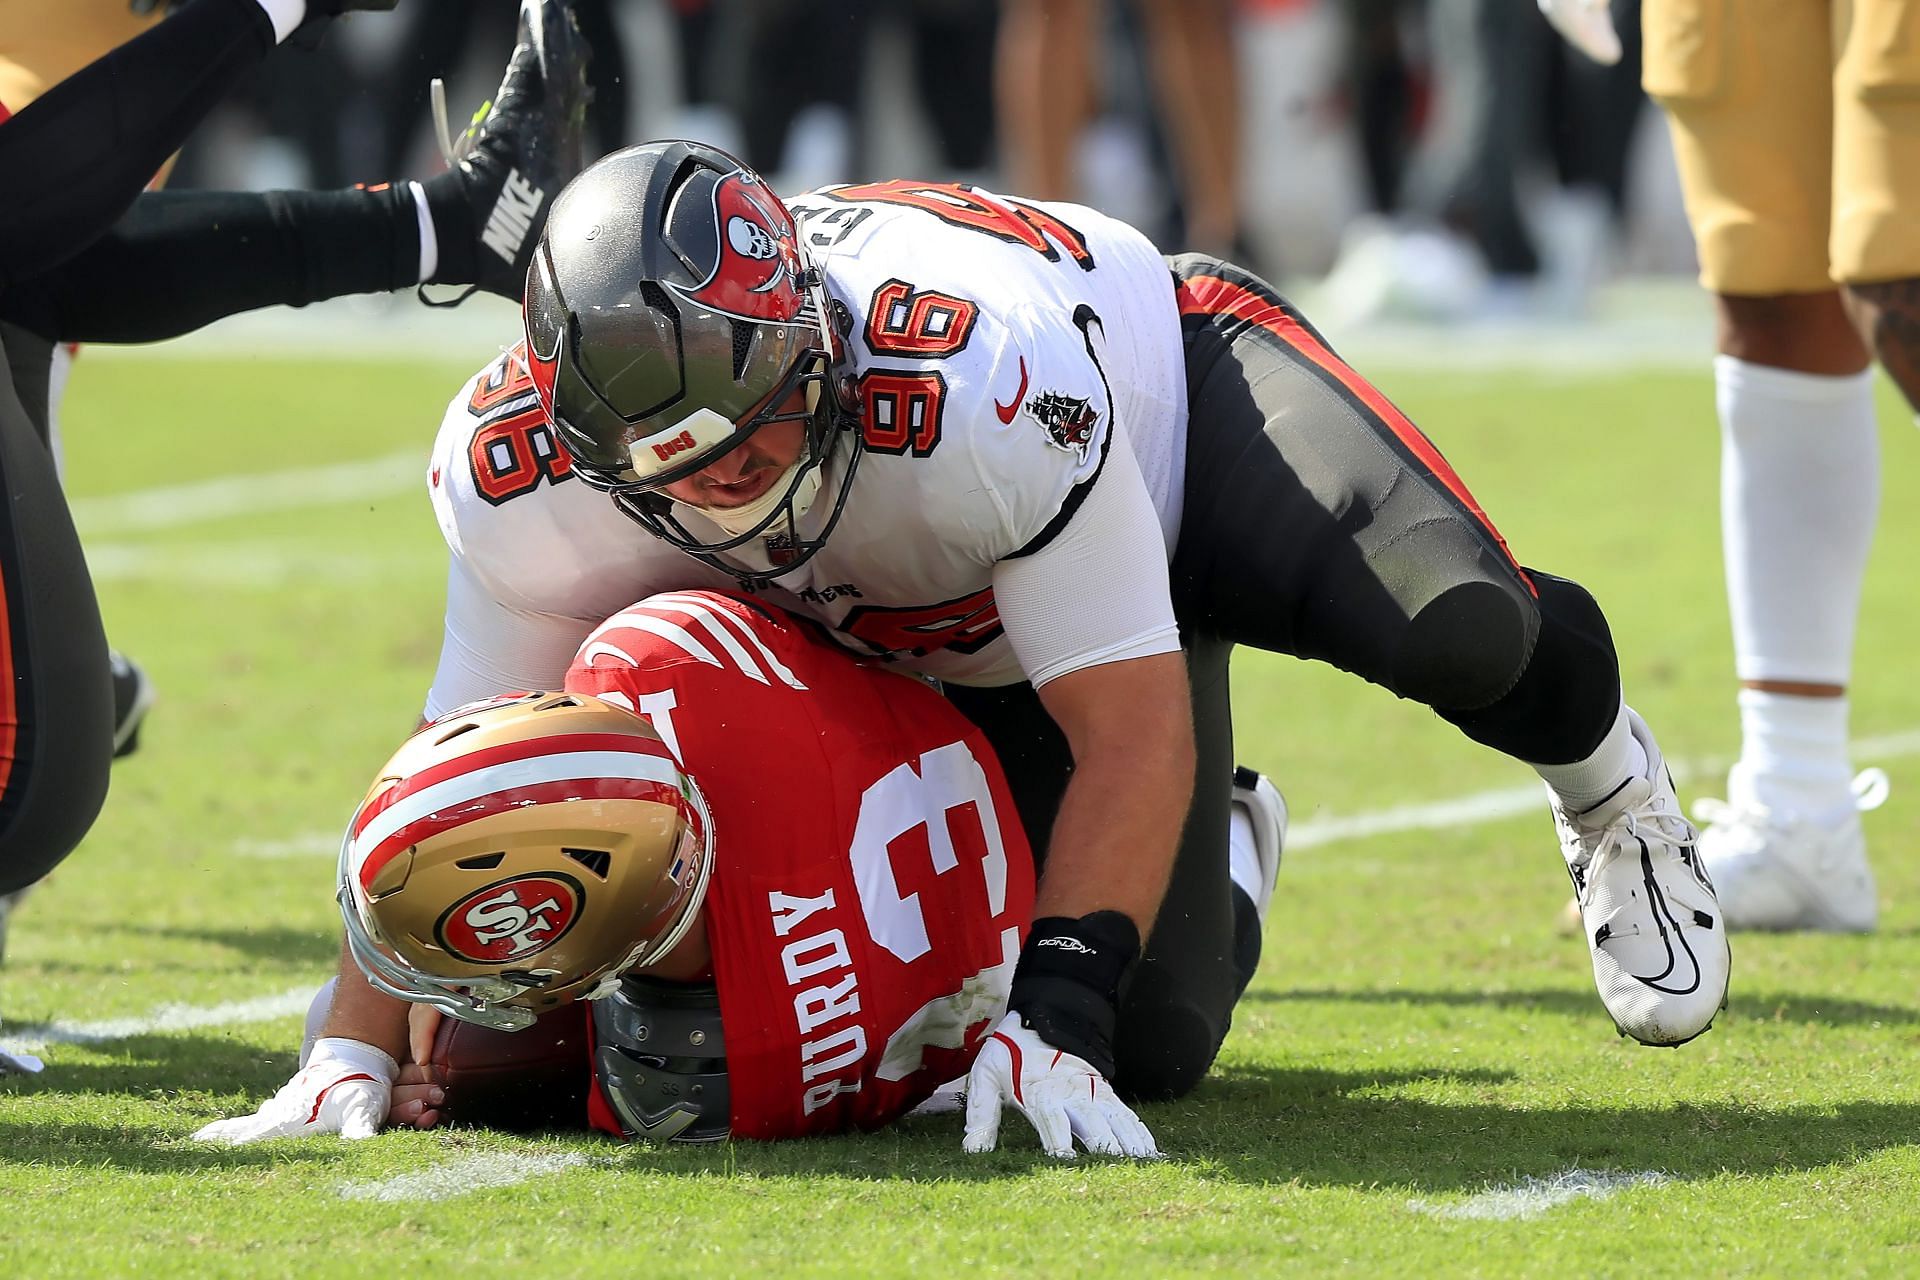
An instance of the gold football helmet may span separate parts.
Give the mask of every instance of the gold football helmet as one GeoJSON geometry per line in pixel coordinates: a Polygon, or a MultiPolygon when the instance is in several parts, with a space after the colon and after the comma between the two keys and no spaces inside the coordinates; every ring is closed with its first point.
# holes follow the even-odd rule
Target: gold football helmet
{"type": "Polygon", "coordinates": [[[517,1030],[564,1000],[603,996],[629,968],[659,960],[679,942],[698,915],[712,865],[712,831],[703,799],[650,726],[634,713],[591,697],[536,692],[508,695],[457,709],[417,731],[379,772],[342,840],[338,894],[350,951],[374,988],[498,1030],[517,1030]]]}

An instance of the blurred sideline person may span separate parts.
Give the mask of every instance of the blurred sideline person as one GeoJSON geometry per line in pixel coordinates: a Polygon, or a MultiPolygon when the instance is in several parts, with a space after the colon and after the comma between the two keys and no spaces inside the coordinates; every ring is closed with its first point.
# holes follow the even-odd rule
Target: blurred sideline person
{"type": "MultiPolygon", "coordinates": [[[[1645,0],[1643,84],[1667,112],[1704,284],[1715,296],[1720,326],[1715,374],[1722,437],[1722,528],[1743,742],[1723,801],[1702,801],[1702,848],[1734,927],[1866,932],[1877,925],[1877,895],[1858,814],[1885,800],[1886,775],[1874,768],[1855,775],[1850,758],[1848,687],[1862,584],[1879,502],[1879,452],[1871,363],[1876,354],[1911,406],[1920,411],[1920,50],[1914,8],[1903,0],[1763,5],[1733,13],[1699,0],[1645,0]]],[[[1603,59],[1618,47],[1600,12],[1573,0],[1542,0],[1569,38],[1603,59]]]]}
{"type": "Polygon", "coordinates": [[[1724,1002],[1729,962],[1723,923],[1650,730],[1624,703],[1606,618],[1580,586],[1518,564],[1464,483],[1420,432],[1260,279],[1204,254],[1164,259],[1139,231],[1086,207],[1005,198],[973,187],[901,180],[825,188],[784,205],[750,169],[715,149],[676,140],[627,149],[593,164],[560,196],[529,275],[524,367],[496,360],[450,403],[429,478],[451,557],[445,634],[429,715],[501,688],[552,687],[588,630],[621,600],[692,586],[742,584],[823,624],[846,647],[934,678],[1001,756],[1041,866],[1036,924],[1016,969],[1008,1025],[1096,1066],[1128,1099],[1181,1096],[1205,1074],[1227,1029],[1249,902],[1226,891],[1223,860],[1234,766],[1227,668],[1236,643],[1323,660],[1436,710],[1474,739],[1530,763],[1547,783],[1564,866],[1578,889],[1597,991],[1616,1026],[1646,1043],[1677,1044],[1705,1031],[1724,1002]]]}
{"type": "MultiPolygon", "coordinates": [[[[417,733],[382,771],[348,831],[340,871],[348,952],[301,1072],[255,1115],[212,1123],[195,1136],[235,1142],[299,1134],[369,1135],[383,1123],[429,1127],[444,1120],[585,1125],[648,1139],[791,1138],[884,1126],[968,1071],[1022,1072],[1001,1019],[1033,904],[1033,859],[1004,776],[984,736],[928,685],[849,655],[812,625],[738,594],[684,591],[647,598],[604,622],[581,647],[560,694],[515,694],[453,711],[417,733]],[[429,1069],[432,1020],[408,1027],[409,1000],[487,1029],[453,1028],[468,1048],[429,1069]],[[567,1005],[591,1000],[591,1034],[567,1005]]],[[[1088,1064],[1054,1077],[1062,1098],[1021,1091],[1049,1153],[1155,1154],[1152,1137],[1088,1064]]],[[[1264,781],[1237,797],[1266,843],[1235,851],[1248,893],[1265,906],[1278,865],[1286,812],[1264,781]]],[[[968,1143],[992,1143],[998,1104],[969,1121],[968,1143]]]]}
{"type": "Polygon", "coordinates": [[[104,800],[117,731],[112,670],[84,557],[63,497],[49,439],[53,344],[68,341],[145,341],[171,337],[240,310],[439,280],[519,296],[527,259],[552,197],[583,160],[579,141],[584,55],[562,0],[524,0],[520,42],[492,110],[469,134],[467,152],[451,172],[425,182],[337,192],[143,192],[143,188],[233,79],[298,30],[310,35],[343,9],[393,7],[391,0],[192,0],[136,38],[76,71],[15,112],[0,103],[0,179],[12,195],[0,213],[0,475],[11,498],[0,516],[0,652],[12,676],[0,690],[0,943],[11,903],[78,844],[104,800]]]}
{"type": "MultiPolygon", "coordinates": [[[[1141,42],[1180,195],[1185,244],[1220,255],[1238,251],[1241,242],[1239,74],[1233,39],[1234,5],[1230,0],[1140,0],[1141,42]]],[[[1080,137],[1098,108],[1106,0],[1004,0],[995,56],[995,111],[1001,147],[1001,165],[1012,187],[1049,200],[1071,199],[1076,195],[1075,164],[1080,137]]]]}
{"type": "MultiPolygon", "coordinates": [[[[1390,112],[1405,84],[1392,76],[1401,13],[1393,0],[1368,0],[1355,6],[1356,42],[1371,80],[1356,84],[1356,110],[1374,210],[1343,231],[1341,255],[1323,285],[1332,326],[1393,318],[1433,321],[1510,320],[1523,316],[1572,317],[1583,313],[1604,273],[1626,207],[1628,159],[1641,105],[1638,41],[1629,40],[1613,66],[1599,66],[1567,49],[1530,8],[1503,0],[1432,0],[1424,7],[1432,90],[1429,114],[1407,164],[1403,208],[1392,203],[1396,135],[1381,130],[1407,118],[1390,112]],[[1370,103],[1367,90],[1385,97],[1370,103]]],[[[1623,18],[1637,14],[1638,0],[1612,0],[1623,18]]]]}

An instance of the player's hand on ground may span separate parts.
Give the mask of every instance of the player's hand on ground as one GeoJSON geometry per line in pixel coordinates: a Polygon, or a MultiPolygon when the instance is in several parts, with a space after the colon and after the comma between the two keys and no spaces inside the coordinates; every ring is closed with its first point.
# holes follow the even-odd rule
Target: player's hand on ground
{"type": "Polygon", "coordinates": [[[236,1145],[276,1137],[336,1134],[351,1139],[373,1137],[388,1115],[390,1094],[399,1069],[392,1056],[369,1044],[343,1038],[322,1038],[316,1042],[307,1064],[253,1115],[214,1121],[193,1134],[195,1139],[236,1145]]]}
{"type": "Polygon", "coordinates": [[[1091,1153],[1154,1159],[1160,1155],[1149,1129],[1115,1094],[1109,1082],[1084,1059],[1052,1047],[1024,1025],[1019,1015],[1008,1013],[983,1046],[967,1079],[964,1150],[973,1154],[995,1149],[1004,1107],[1010,1103],[1030,1122],[1049,1156],[1073,1159],[1076,1141],[1091,1153]]]}
{"type": "Polygon", "coordinates": [[[1561,35],[1577,49],[1596,62],[1608,66],[1618,63],[1622,56],[1622,46],[1612,18],[1608,0],[1538,0],[1541,11],[1561,35]]]}
{"type": "Polygon", "coordinates": [[[445,1094],[439,1068],[426,1064],[411,1062],[401,1067],[392,1091],[386,1122],[388,1126],[427,1129],[434,1127],[446,1118],[444,1110],[445,1094]]]}

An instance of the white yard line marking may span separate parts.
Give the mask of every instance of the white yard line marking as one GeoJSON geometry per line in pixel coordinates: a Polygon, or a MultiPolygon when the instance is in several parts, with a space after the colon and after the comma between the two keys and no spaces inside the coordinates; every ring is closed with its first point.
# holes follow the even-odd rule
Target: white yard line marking
{"type": "MultiPolygon", "coordinates": [[[[1302,820],[1291,824],[1285,844],[1288,852],[1384,834],[1461,827],[1544,810],[1544,797],[1539,783],[1491,790],[1443,801],[1420,803],[1353,815],[1302,820]]],[[[333,831],[311,831],[276,840],[242,839],[230,849],[237,856],[264,859],[338,857],[340,834],[333,831]]],[[[1859,739],[1851,747],[1856,759],[1867,762],[1920,755],[1920,729],[1859,739]]],[[[1693,762],[1674,762],[1674,773],[1680,781],[1722,775],[1730,762],[1717,757],[1693,762]]]]}
{"type": "Polygon", "coordinates": [[[1665,1174],[1649,1171],[1634,1173],[1586,1170],[1575,1168],[1544,1178],[1528,1178],[1512,1185],[1495,1186],[1461,1201],[1434,1201],[1416,1198],[1408,1201],[1408,1209],[1433,1216],[1466,1220],[1499,1221],[1533,1218],[1578,1199],[1605,1199],[1632,1187],[1665,1183],[1665,1174]]]}
{"type": "Polygon", "coordinates": [[[252,541],[231,540],[148,546],[117,542],[90,542],[86,549],[89,570],[95,582],[165,582],[222,589],[285,589],[291,581],[362,585],[395,580],[416,580],[424,573],[432,573],[441,560],[434,547],[426,544],[364,552],[336,551],[313,545],[265,545],[252,541]]]}
{"type": "MultiPolygon", "coordinates": [[[[1308,819],[1291,824],[1286,839],[1287,852],[1354,839],[1410,831],[1452,829],[1543,810],[1546,802],[1541,784],[1482,791],[1450,800],[1401,806],[1361,814],[1308,819]]],[[[1910,730],[1856,740],[1851,747],[1854,758],[1865,763],[1920,755],[1920,730],[1910,730]]],[[[1691,762],[1671,762],[1674,775],[1681,784],[1697,778],[1719,778],[1732,763],[1724,758],[1708,758],[1691,762]]],[[[1285,790],[1285,778],[1277,778],[1275,783],[1285,790]]]]}
{"type": "Polygon", "coordinates": [[[333,505],[424,490],[427,460],[423,449],[346,463],[247,475],[230,475],[195,483],[155,488],[117,495],[75,499],[69,504],[80,532],[91,538],[198,524],[229,517],[271,514],[302,508],[333,505]]]}
{"type": "Polygon", "coordinates": [[[469,1155],[435,1167],[376,1180],[343,1184],[338,1190],[341,1198],[385,1202],[447,1199],[485,1189],[504,1187],[591,1163],[589,1157],[580,1153],[522,1154],[498,1152],[469,1155]]]}
{"type": "Polygon", "coordinates": [[[0,1033],[0,1047],[11,1053],[35,1052],[55,1044],[90,1045],[148,1035],[171,1034],[211,1027],[263,1022],[305,1014],[317,989],[311,983],[274,995],[207,1006],[161,1005],[148,1015],[88,1022],[21,1023],[0,1033]]]}

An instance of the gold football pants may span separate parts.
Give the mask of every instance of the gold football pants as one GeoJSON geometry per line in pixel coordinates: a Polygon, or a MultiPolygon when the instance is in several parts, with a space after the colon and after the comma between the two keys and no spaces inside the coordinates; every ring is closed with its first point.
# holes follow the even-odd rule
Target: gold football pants
{"type": "Polygon", "coordinates": [[[1704,285],[1720,294],[1751,295],[1823,291],[1838,283],[1865,283],[1920,276],[1920,0],[1644,0],[1644,87],[1667,111],[1704,285]]]}

